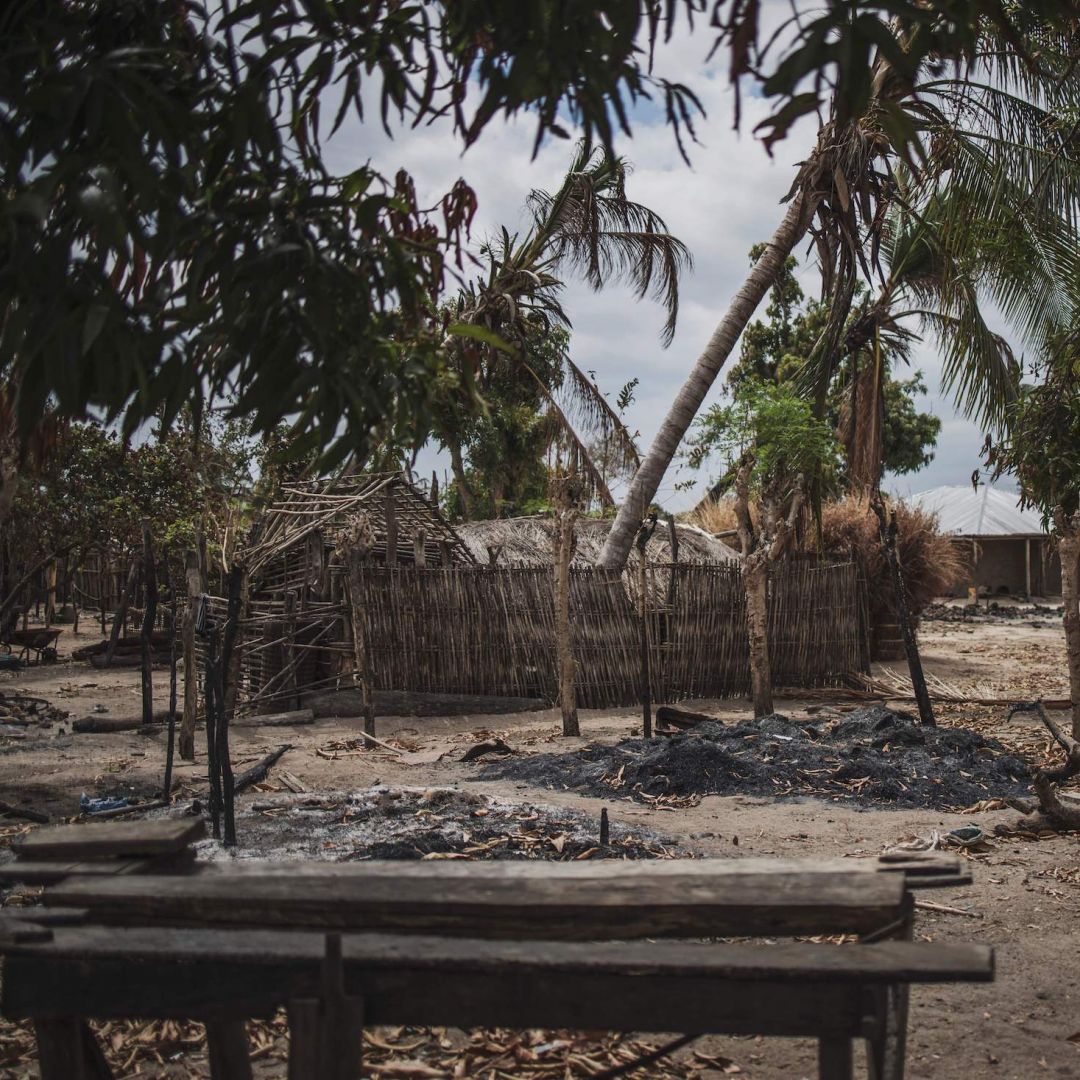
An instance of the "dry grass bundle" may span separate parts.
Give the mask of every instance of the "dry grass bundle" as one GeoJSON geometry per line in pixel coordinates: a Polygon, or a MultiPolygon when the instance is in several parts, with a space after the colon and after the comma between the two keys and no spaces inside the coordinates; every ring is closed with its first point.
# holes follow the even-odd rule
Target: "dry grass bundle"
{"type": "MultiPolygon", "coordinates": [[[[962,557],[950,538],[938,532],[937,516],[900,502],[895,504],[898,527],[897,547],[903,566],[913,614],[918,615],[933,599],[946,591],[964,572],[962,557]]],[[[871,617],[874,622],[891,620],[893,616],[893,594],[878,534],[877,521],[865,497],[826,502],[822,508],[822,536],[825,553],[832,555],[846,555],[853,551],[866,569],[871,617]]],[[[687,520],[709,532],[723,534],[735,528],[734,501],[727,498],[696,508],[687,520]]],[[[813,530],[806,529],[802,546],[806,550],[814,550],[813,530]]]]}
{"type": "MultiPolygon", "coordinates": [[[[913,615],[918,616],[933,599],[947,591],[964,570],[963,561],[953,541],[938,530],[938,516],[898,501],[895,505],[898,526],[897,547],[909,596],[909,604],[913,615]]],[[[891,620],[894,610],[893,592],[878,534],[877,521],[865,497],[845,499],[824,504],[822,510],[822,531],[825,550],[829,552],[855,552],[865,568],[869,590],[869,603],[872,622],[891,620]]]]}

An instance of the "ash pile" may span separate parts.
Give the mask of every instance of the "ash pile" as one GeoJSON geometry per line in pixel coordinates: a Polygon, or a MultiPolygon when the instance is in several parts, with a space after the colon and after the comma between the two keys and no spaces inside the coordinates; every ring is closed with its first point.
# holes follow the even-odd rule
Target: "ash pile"
{"type": "Polygon", "coordinates": [[[996,741],[964,728],[921,728],[911,715],[878,705],[852,711],[834,720],[792,720],[778,714],[730,725],[717,721],[703,722],[670,737],[634,738],[612,745],[593,744],[577,752],[516,758],[487,766],[481,779],[511,779],[550,789],[571,790],[602,797],[622,796],[653,804],[688,805],[708,794],[790,797],[809,796],[864,805],[903,808],[961,809],[983,800],[1030,795],[1030,767],[996,741]]]}
{"type": "Polygon", "coordinates": [[[598,858],[640,859],[673,857],[674,842],[642,828],[631,830],[612,820],[604,844],[600,834],[600,815],[587,815],[568,809],[506,801],[474,793],[442,788],[391,787],[383,785],[357,792],[328,792],[297,795],[260,795],[236,812],[240,847],[226,850],[213,841],[202,841],[197,849],[199,859],[314,859],[341,863],[369,859],[540,859],[564,861],[598,858]]]}

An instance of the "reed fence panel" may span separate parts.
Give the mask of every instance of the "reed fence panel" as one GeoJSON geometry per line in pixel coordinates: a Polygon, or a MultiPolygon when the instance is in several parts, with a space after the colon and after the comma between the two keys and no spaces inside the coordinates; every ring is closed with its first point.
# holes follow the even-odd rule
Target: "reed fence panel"
{"type": "MultiPolygon", "coordinates": [[[[374,686],[381,689],[555,699],[557,693],[552,570],[466,566],[413,567],[373,565],[362,570],[360,604],[374,686]]],[[[744,598],[737,564],[653,564],[646,568],[647,626],[653,700],[660,701],[738,696],[748,693],[749,677],[744,598]]],[[[865,665],[864,585],[854,564],[814,564],[797,561],[780,566],[771,576],[769,590],[770,644],[776,685],[809,686],[836,684],[865,665]]],[[[329,591],[334,600],[314,600],[301,594],[298,608],[287,616],[283,598],[253,598],[244,625],[241,700],[249,710],[283,704],[304,693],[352,686],[353,658],[350,619],[340,578],[329,591]]],[[[578,701],[584,708],[629,705],[639,700],[639,585],[614,572],[576,568],[571,575],[572,648],[578,663],[578,701]]],[[[339,579],[341,567],[329,568],[339,579]]]]}

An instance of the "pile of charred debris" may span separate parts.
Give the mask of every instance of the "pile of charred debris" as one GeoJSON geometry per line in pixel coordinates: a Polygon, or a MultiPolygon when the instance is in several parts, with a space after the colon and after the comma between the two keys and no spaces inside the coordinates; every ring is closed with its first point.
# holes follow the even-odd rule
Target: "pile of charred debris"
{"type": "Polygon", "coordinates": [[[673,842],[642,828],[630,830],[600,814],[590,816],[568,809],[510,802],[474,793],[444,788],[394,787],[382,785],[359,791],[257,795],[251,803],[237,809],[239,846],[227,850],[208,840],[199,846],[200,859],[315,859],[343,862],[373,859],[541,859],[563,861],[599,858],[672,858],[673,842]]]}
{"type": "MultiPolygon", "coordinates": [[[[877,705],[841,714],[823,710],[805,719],[792,719],[776,714],[732,724],[700,717],[689,726],[651,739],[632,738],[613,745],[593,744],[577,752],[513,758],[489,765],[480,776],[485,779],[511,779],[550,789],[567,789],[605,798],[621,796],[652,803],[688,804],[708,794],[786,797],[811,796],[869,806],[961,809],[991,798],[1020,798],[1031,793],[1031,767],[995,740],[965,729],[920,727],[911,715],[877,705]]],[[[660,710],[671,718],[681,715],[675,710],[660,710]]]]}

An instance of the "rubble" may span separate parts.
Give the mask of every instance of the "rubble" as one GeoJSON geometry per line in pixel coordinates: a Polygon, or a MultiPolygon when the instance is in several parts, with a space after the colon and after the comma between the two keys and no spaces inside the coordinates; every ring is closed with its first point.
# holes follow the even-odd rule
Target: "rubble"
{"type": "Polygon", "coordinates": [[[260,794],[237,807],[239,847],[227,850],[211,839],[197,845],[199,859],[315,859],[339,862],[369,859],[536,859],[562,860],[608,857],[639,859],[672,857],[673,842],[639,827],[632,831],[612,821],[607,845],[600,845],[600,815],[589,816],[573,810],[505,801],[484,795],[445,788],[395,787],[380,785],[365,790],[276,795],[260,794]]]}

